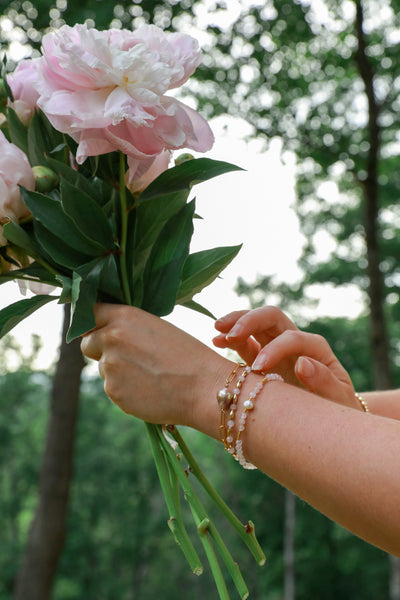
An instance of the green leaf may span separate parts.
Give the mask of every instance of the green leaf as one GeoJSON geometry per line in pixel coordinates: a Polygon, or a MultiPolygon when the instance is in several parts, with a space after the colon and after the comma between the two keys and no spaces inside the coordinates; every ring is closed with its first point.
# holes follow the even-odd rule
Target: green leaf
{"type": "Polygon", "coordinates": [[[37,244],[33,234],[30,235],[23,227],[19,225],[12,221],[9,222],[3,226],[3,233],[7,240],[20,248],[33,258],[40,256],[40,249],[37,244]]]}
{"type": "Polygon", "coordinates": [[[97,292],[102,271],[104,267],[105,259],[92,261],[73,272],[72,297],[72,310],[71,323],[67,335],[67,343],[94,328],[96,324],[93,311],[94,305],[97,299],[97,292]]]}
{"type": "Polygon", "coordinates": [[[111,227],[105,214],[97,202],[92,199],[92,197],[72,185],[67,180],[61,179],[61,201],[65,212],[73,221],[75,225],[82,235],[99,246],[104,251],[110,250],[115,246],[111,227]]]}
{"type": "Polygon", "coordinates": [[[185,190],[190,191],[191,187],[196,184],[228,172],[242,170],[241,168],[230,163],[204,158],[199,158],[188,161],[165,171],[157,178],[143,191],[138,200],[140,203],[157,196],[164,195],[167,189],[169,192],[185,190]]]}
{"type": "Polygon", "coordinates": [[[72,281],[71,277],[61,275],[57,275],[56,278],[62,286],[62,291],[59,300],[59,304],[67,304],[72,302],[72,281]]]}
{"type": "Polygon", "coordinates": [[[182,275],[182,269],[189,252],[189,247],[193,231],[193,215],[195,206],[193,201],[186,205],[175,215],[169,220],[162,230],[152,250],[144,275],[144,294],[142,306],[147,311],[160,316],[168,314],[173,310],[182,275]]]}
{"type": "Polygon", "coordinates": [[[5,91],[7,96],[12,103],[14,100],[13,94],[7,80],[7,68],[6,70],[7,62],[7,57],[5,53],[1,62],[1,69],[0,76],[3,81],[5,91]]]}
{"type": "MultiPolygon", "coordinates": [[[[35,111],[28,127],[27,137],[28,147],[27,153],[31,166],[42,165],[47,165],[48,163],[47,158],[50,152],[51,152],[57,147],[61,148],[64,141],[62,134],[53,128],[44,114],[38,111],[35,111]]],[[[61,154],[64,152],[60,149],[61,154]]]]}
{"type": "Polygon", "coordinates": [[[26,267],[0,274],[0,284],[17,279],[21,279],[21,280],[34,278],[38,280],[38,282],[45,283],[49,285],[55,286],[59,285],[56,278],[44,267],[36,263],[32,263],[26,267]]]}
{"type": "Polygon", "coordinates": [[[28,131],[26,126],[22,123],[14,110],[10,107],[8,107],[7,112],[7,118],[8,126],[11,142],[18,146],[26,155],[28,152],[28,131]]]}
{"type": "Polygon", "coordinates": [[[6,307],[0,311],[0,339],[8,333],[17,325],[27,317],[31,315],[35,311],[49,302],[58,298],[56,296],[42,295],[38,295],[31,298],[24,299],[16,302],[6,307]]]}
{"type": "Polygon", "coordinates": [[[74,222],[65,212],[60,202],[46,195],[40,194],[36,192],[32,192],[22,188],[22,195],[26,205],[32,213],[35,219],[41,223],[47,230],[60,240],[60,251],[65,243],[69,245],[79,252],[91,256],[97,256],[102,254],[103,250],[97,243],[93,242],[83,235],[77,227],[74,222]]]}
{"type": "Polygon", "coordinates": [[[82,173],[80,171],[84,171],[84,166],[79,167],[80,170],[77,170],[71,167],[63,162],[50,157],[47,160],[48,165],[64,179],[81,192],[84,192],[99,204],[103,206],[109,202],[116,193],[116,190],[111,185],[96,177],[86,176],[82,173]]]}
{"type": "Polygon", "coordinates": [[[131,281],[133,301],[136,306],[141,306],[143,299],[143,275],[145,267],[151,253],[152,248],[165,224],[186,205],[188,193],[185,191],[181,191],[154,198],[145,203],[139,205],[135,211],[131,211],[128,216],[129,220],[127,248],[127,265],[128,271],[131,275],[131,281]]]}
{"type": "Polygon", "coordinates": [[[214,320],[217,318],[207,309],[200,304],[192,300],[180,304],[183,306],[190,309],[200,313],[211,318],[214,320]]]}
{"type": "Polygon", "coordinates": [[[233,259],[239,252],[241,245],[238,246],[222,247],[206,250],[191,254],[187,257],[182,274],[182,282],[178,292],[176,302],[180,304],[184,304],[203,289],[210,284],[233,259]]]}
{"type": "Polygon", "coordinates": [[[38,221],[34,225],[36,237],[41,247],[46,254],[49,260],[50,260],[57,265],[69,269],[73,269],[78,267],[83,264],[88,262],[91,258],[90,254],[85,254],[78,251],[67,243],[62,241],[38,221]]]}
{"type": "Polygon", "coordinates": [[[121,303],[125,303],[124,295],[120,279],[117,265],[115,255],[108,255],[105,260],[99,287],[99,295],[104,300],[113,300],[121,303]]]}

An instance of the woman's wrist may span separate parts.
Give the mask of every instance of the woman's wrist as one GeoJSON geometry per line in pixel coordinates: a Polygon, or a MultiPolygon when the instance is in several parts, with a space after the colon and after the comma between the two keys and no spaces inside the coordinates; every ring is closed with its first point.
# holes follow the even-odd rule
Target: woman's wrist
{"type": "Polygon", "coordinates": [[[200,370],[196,377],[196,381],[194,385],[191,414],[187,424],[191,427],[219,441],[220,409],[217,398],[217,394],[224,385],[225,380],[230,371],[234,368],[235,363],[217,354],[213,353],[213,360],[211,364],[205,364],[200,370]]]}

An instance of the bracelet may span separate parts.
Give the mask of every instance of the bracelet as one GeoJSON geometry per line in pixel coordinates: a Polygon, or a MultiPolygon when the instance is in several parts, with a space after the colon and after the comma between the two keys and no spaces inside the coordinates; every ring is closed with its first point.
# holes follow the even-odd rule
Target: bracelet
{"type": "Polygon", "coordinates": [[[234,397],[229,391],[229,385],[233,380],[239,368],[245,366],[245,363],[238,363],[227,377],[225,381],[225,387],[218,391],[217,396],[217,400],[220,406],[221,410],[219,432],[220,430],[220,438],[226,448],[227,448],[226,433],[225,412],[226,408],[230,405],[234,397]]]}
{"type": "Polygon", "coordinates": [[[232,434],[234,426],[235,413],[237,409],[237,405],[243,383],[246,377],[252,370],[250,366],[246,366],[242,373],[239,377],[235,388],[233,391],[233,397],[232,402],[230,406],[229,419],[227,424],[228,426],[228,430],[226,436],[226,440],[225,447],[228,452],[233,455],[235,451],[233,444],[234,439],[232,434]]]}
{"type": "Polygon", "coordinates": [[[243,443],[241,436],[245,428],[248,412],[254,409],[254,403],[257,396],[260,392],[267,381],[277,381],[284,382],[283,378],[278,374],[274,373],[263,375],[263,379],[259,381],[254,390],[249,394],[249,399],[244,402],[243,411],[239,420],[237,437],[235,447],[236,452],[234,455],[235,459],[240,463],[242,467],[248,470],[255,470],[257,467],[245,459],[243,453],[243,443]]]}
{"type": "Polygon", "coordinates": [[[355,396],[356,398],[359,402],[361,406],[363,411],[367,413],[370,413],[370,410],[368,405],[366,401],[363,396],[362,397],[359,393],[355,393],[355,396]]]}

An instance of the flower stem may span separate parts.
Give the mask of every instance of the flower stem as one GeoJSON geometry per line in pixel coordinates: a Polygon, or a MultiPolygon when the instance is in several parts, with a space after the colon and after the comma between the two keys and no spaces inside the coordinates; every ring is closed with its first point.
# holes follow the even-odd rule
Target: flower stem
{"type": "Polygon", "coordinates": [[[196,575],[200,575],[203,571],[203,567],[195,549],[184,527],[180,512],[180,507],[177,501],[176,496],[171,484],[171,469],[169,469],[163,453],[162,445],[159,442],[160,437],[158,433],[159,426],[145,423],[157,470],[169,513],[168,525],[176,541],[185,555],[192,570],[196,575]]]}
{"type": "Polygon", "coordinates": [[[265,554],[260,546],[255,534],[254,524],[249,522],[245,525],[240,521],[219,495],[204,474],[193,455],[189,449],[177,428],[174,426],[167,426],[167,430],[173,437],[178,444],[183,454],[188,462],[193,473],[202,486],[237,532],[252,553],[257,562],[260,566],[266,563],[266,559],[265,554]]]}
{"type": "Polygon", "coordinates": [[[128,229],[128,216],[126,196],[125,177],[125,155],[120,151],[120,162],[119,177],[120,179],[119,184],[121,216],[121,227],[120,250],[120,268],[122,284],[125,300],[128,305],[132,305],[132,300],[127,271],[126,258],[126,249],[128,229]]]}
{"type": "Polygon", "coordinates": [[[245,600],[248,596],[248,590],[237,564],[233,559],[217,530],[209,518],[203,506],[198,498],[183,469],[176,457],[175,453],[163,435],[160,428],[158,432],[164,450],[169,458],[170,464],[174,469],[184,491],[185,497],[188,502],[193,514],[196,523],[198,527],[198,531],[213,573],[220,596],[221,600],[228,598],[225,583],[215,555],[214,549],[210,550],[210,539],[205,534],[209,534],[216,546],[229,572],[242,600],[245,600]],[[207,526],[203,527],[206,522],[207,526]]]}

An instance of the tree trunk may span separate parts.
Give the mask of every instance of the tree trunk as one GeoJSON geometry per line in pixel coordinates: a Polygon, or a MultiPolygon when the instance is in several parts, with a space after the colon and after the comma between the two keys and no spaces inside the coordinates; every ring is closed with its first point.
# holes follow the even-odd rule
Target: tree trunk
{"type": "MultiPolygon", "coordinates": [[[[372,357],[372,366],[374,378],[374,388],[380,390],[391,389],[393,385],[390,363],[390,353],[384,309],[385,299],[385,283],[380,267],[381,259],[379,245],[379,194],[378,171],[380,148],[380,136],[379,117],[380,107],[376,97],[374,85],[374,74],[366,52],[367,45],[363,27],[364,20],[362,0],[356,0],[356,33],[358,41],[358,47],[356,57],[358,68],[363,81],[368,102],[368,124],[370,148],[367,163],[367,176],[364,182],[365,202],[365,230],[367,253],[369,288],[370,322],[372,357]]],[[[389,593],[390,600],[400,600],[400,559],[389,555],[390,566],[389,593]]]]}
{"type": "Polygon", "coordinates": [[[356,55],[356,59],[360,75],[363,81],[368,103],[368,126],[370,147],[366,166],[367,176],[363,182],[365,202],[365,232],[367,253],[369,289],[370,321],[371,341],[374,382],[376,389],[389,389],[393,386],[390,369],[389,346],[384,312],[385,294],[385,284],[380,267],[381,259],[379,245],[379,196],[378,167],[381,141],[379,121],[380,106],[376,97],[374,85],[374,74],[366,52],[367,46],[363,26],[364,19],[361,1],[356,1],[356,33],[358,41],[358,49],[356,55]]]}
{"type": "Polygon", "coordinates": [[[285,490],[285,508],[284,531],[284,547],[283,551],[284,571],[284,600],[295,600],[295,534],[296,512],[296,496],[288,490],[285,490]]]}
{"type": "Polygon", "coordinates": [[[75,428],[77,418],[81,375],[85,363],[79,348],[79,339],[67,345],[65,339],[69,321],[69,305],[65,305],[63,331],[59,354],[59,358],[53,382],[50,401],[50,413],[39,484],[39,500],[30,530],[20,570],[17,576],[13,600],[46,600],[50,595],[65,537],[65,525],[71,477],[72,477],[75,428]]]}

